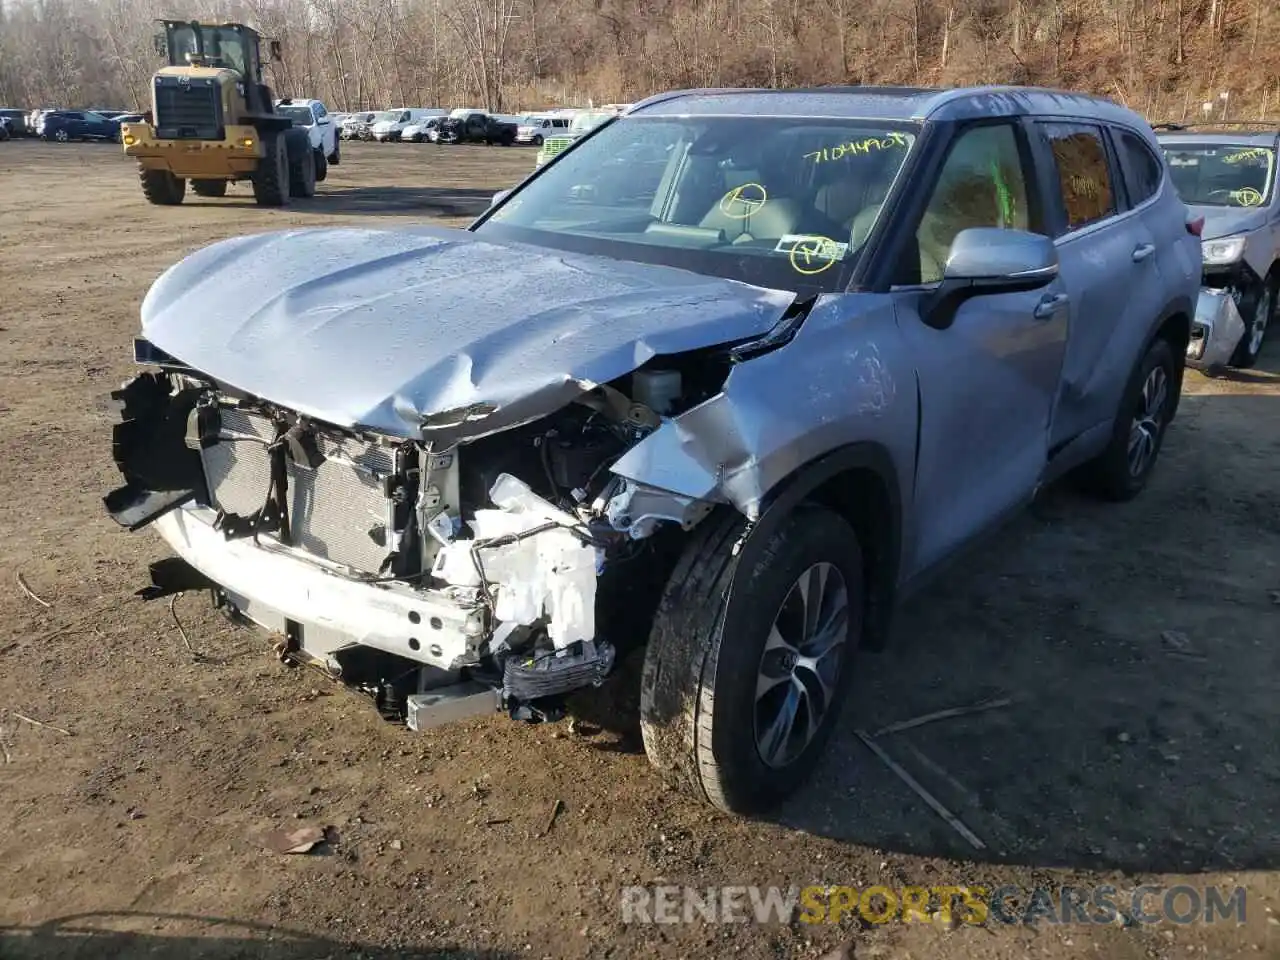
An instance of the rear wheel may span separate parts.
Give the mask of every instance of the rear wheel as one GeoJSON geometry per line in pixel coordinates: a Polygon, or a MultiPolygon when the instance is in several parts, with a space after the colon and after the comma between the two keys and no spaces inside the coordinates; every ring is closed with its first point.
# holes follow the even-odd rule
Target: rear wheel
{"type": "Polygon", "coordinates": [[[1280,281],[1280,270],[1273,270],[1271,275],[1253,294],[1242,301],[1242,317],[1245,323],[1245,331],[1230,360],[1230,365],[1239,368],[1252,368],[1256,363],[1271,322],[1275,319],[1280,281]]]}
{"type": "Polygon", "coordinates": [[[60,143],[67,143],[70,139],[68,132],[64,129],[58,129],[54,134],[54,139],[60,143]]]}
{"type": "Polygon", "coordinates": [[[861,636],[863,617],[863,573],[858,536],[839,515],[815,506],[803,506],[790,515],[760,550],[737,550],[744,523],[736,516],[706,521],[687,546],[664,591],[647,648],[641,686],[641,727],[648,758],[677,784],[728,812],[747,813],[768,808],[798,788],[818,761],[838,717],[851,676],[850,663],[861,636]]]}
{"type": "Polygon", "coordinates": [[[175,176],[166,170],[140,169],[139,176],[144,195],[150,203],[158,205],[179,205],[185,196],[186,181],[175,176]]]}
{"type": "Polygon", "coordinates": [[[335,166],[340,165],[341,160],[340,153],[340,144],[336,139],[333,153],[328,158],[328,163],[335,166]]]}
{"type": "Polygon", "coordinates": [[[1157,339],[1151,345],[1131,376],[1117,413],[1110,442],[1101,455],[1081,468],[1080,479],[1085,490],[1104,500],[1128,501],[1144,489],[1158,459],[1166,429],[1176,407],[1180,379],[1172,348],[1167,340],[1157,339]]]}
{"type": "Polygon", "coordinates": [[[227,190],[228,182],[222,179],[212,180],[199,180],[193,179],[191,183],[193,190],[197,196],[211,198],[225,197],[227,190]]]}
{"type": "Polygon", "coordinates": [[[315,182],[323,182],[327,176],[328,159],[321,148],[314,151],[313,163],[315,182]]]}
{"type": "Polygon", "coordinates": [[[258,205],[277,207],[286,205],[289,195],[289,173],[283,137],[275,133],[262,136],[263,156],[252,176],[252,183],[255,200],[258,205]]]}

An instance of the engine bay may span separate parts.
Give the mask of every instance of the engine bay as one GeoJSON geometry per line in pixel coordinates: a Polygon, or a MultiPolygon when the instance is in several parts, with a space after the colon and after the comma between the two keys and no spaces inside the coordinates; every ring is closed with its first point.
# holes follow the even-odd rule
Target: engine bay
{"type": "MultiPolygon", "coordinates": [[[[123,405],[123,422],[116,428],[115,457],[128,483],[106,499],[117,521],[135,530],[176,509],[204,510],[220,537],[303,558],[331,575],[386,591],[441,597],[468,614],[465,649],[410,637],[404,646],[374,645],[358,636],[317,648],[289,617],[267,620],[233,592],[186,573],[151,586],[152,596],[208,585],[217,606],[270,627],[283,625],[282,658],[319,663],[330,675],[371,695],[385,718],[414,722],[413,710],[432,690],[459,682],[482,685],[510,715],[533,721],[558,715],[564,694],[603,682],[619,653],[644,640],[645,624],[677,551],[680,537],[712,511],[713,504],[638,484],[610,471],[612,465],[665,421],[716,394],[732,361],[708,363],[706,355],[687,363],[670,358],[584,392],[567,406],[532,422],[438,450],[431,441],[402,440],[337,428],[228,388],[179,365],[141,375],[113,394],[123,405]]],[[[428,616],[427,628],[447,631],[438,617],[428,616]]]]}

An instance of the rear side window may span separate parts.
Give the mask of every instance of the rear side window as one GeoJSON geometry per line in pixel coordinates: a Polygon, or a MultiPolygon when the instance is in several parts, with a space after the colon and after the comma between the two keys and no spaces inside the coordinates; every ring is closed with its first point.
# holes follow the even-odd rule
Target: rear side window
{"type": "Polygon", "coordinates": [[[1041,127],[1049,143],[1055,161],[1068,230],[1075,230],[1113,215],[1116,209],[1110,166],[1100,129],[1090,125],[1059,123],[1042,123],[1041,127]]]}
{"type": "Polygon", "coordinates": [[[1159,188],[1164,167],[1143,138],[1130,131],[1114,128],[1114,140],[1123,164],[1125,180],[1131,206],[1137,206],[1154,196],[1159,188]]]}

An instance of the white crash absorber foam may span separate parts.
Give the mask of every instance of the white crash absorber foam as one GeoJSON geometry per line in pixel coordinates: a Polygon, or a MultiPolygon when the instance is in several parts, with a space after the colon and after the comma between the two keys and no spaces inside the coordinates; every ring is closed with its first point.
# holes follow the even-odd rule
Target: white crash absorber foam
{"type": "MultiPolygon", "coordinates": [[[[479,549],[479,557],[485,578],[495,596],[494,617],[501,622],[531,625],[546,617],[548,634],[557,650],[575,642],[595,639],[596,550],[568,528],[579,525],[577,519],[534,493],[524,482],[503,473],[490,490],[491,499],[500,509],[477,510],[469,524],[477,542],[522,533],[551,522],[563,524],[506,545],[479,549]]],[[[479,580],[470,557],[473,541],[456,541],[439,551],[434,574],[461,585],[475,585],[479,580]]]]}

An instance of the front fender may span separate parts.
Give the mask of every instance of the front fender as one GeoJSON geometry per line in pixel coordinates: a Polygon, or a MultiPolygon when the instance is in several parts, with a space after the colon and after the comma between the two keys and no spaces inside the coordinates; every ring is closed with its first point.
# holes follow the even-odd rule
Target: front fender
{"type": "Polygon", "coordinates": [[[731,504],[751,520],[759,519],[764,505],[791,479],[832,452],[857,445],[880,448],[891,465],[899,501],[905,500],[911,472],[916,442],[917,406],[913,367],[897,326],[893,302],[888,296],[869,294],[832,294],[819,298],[790,343],[735,365],[718,394],[666,423],[613,464],[613,472],[638,482],[696,498],[731,504]]]}

